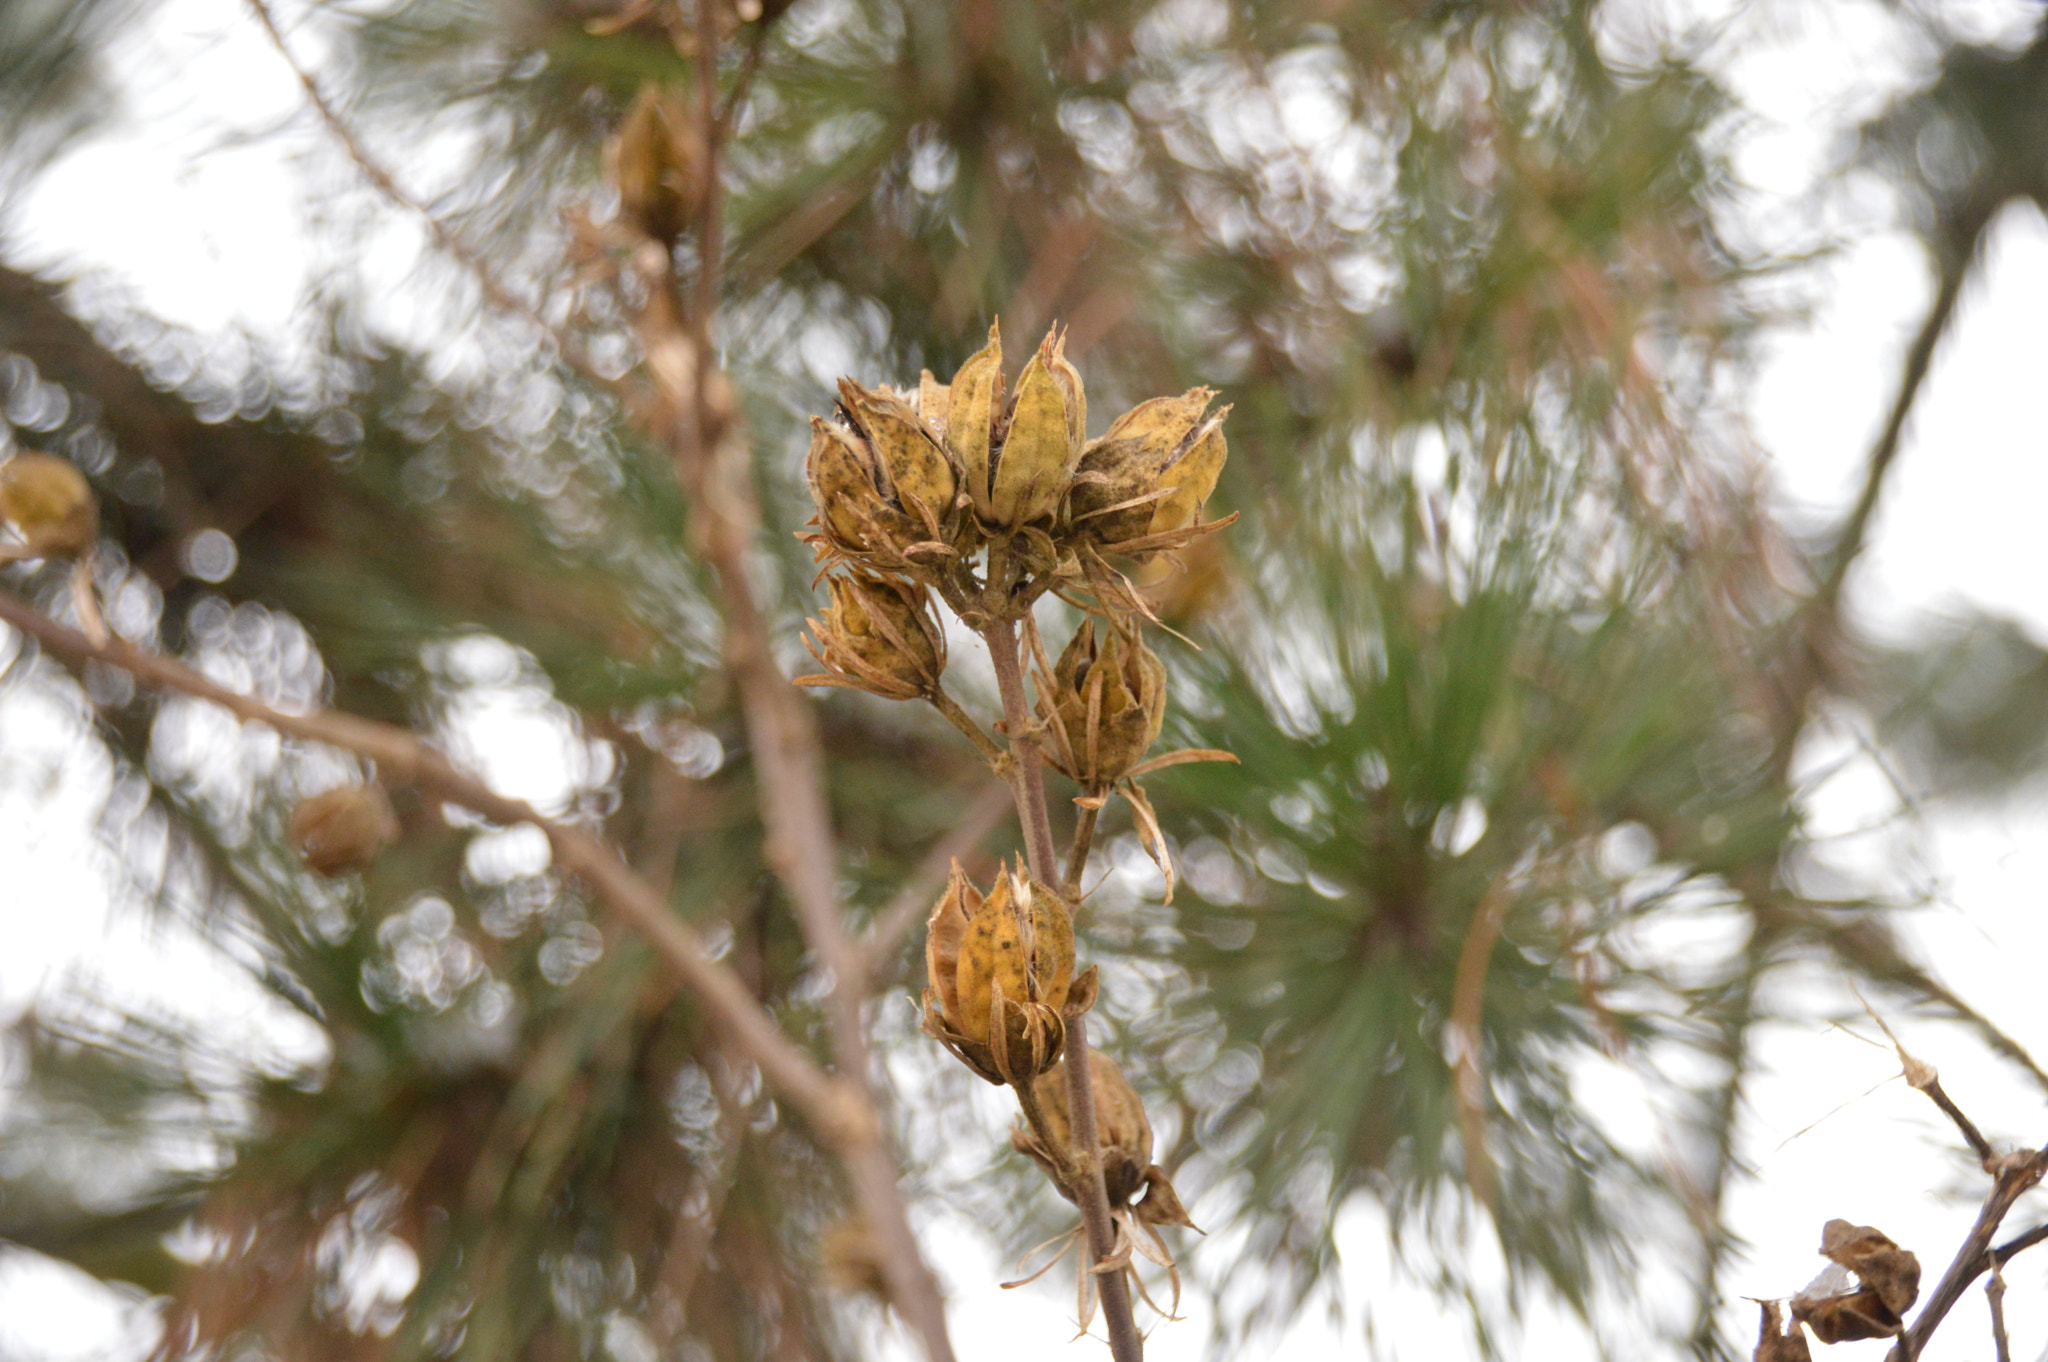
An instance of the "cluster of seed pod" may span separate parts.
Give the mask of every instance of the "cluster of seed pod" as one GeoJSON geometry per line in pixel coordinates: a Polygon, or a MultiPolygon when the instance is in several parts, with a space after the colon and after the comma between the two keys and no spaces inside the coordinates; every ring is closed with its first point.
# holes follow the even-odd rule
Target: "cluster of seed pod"
{"type": "Polygon", "coordinates": [[[968,359],[947,385],[925,371],[916,390],[899,393],[841,379],[838,420],[814,418],[806,472],[819,513],[817,538],[824,557],[925,577],[937,565],[969,555],[989,541],[1008,538],[1037,570],[1057,572],[1087,550],[1141,557],[1182,546],[1204,531],[1199,516],[1218,479],[1227,453],[1221,427],[1228,408],[1209,412],[1214,394],[1206,387],[1143,403],[1118,418],[1101,438],[1086,439],[1086,391],[1057,331],[1047,334],[1005,398],[999,330],[992,326],[986,346],[968,359]]]}
{"type": "Polygon", "coordinates": [[[1141,637],[1150,611],[1111,560],[1140,561],[1171,553],[1229,522],[1201,518],[1226,456],[1222,419],[1206,387],[1138,404],[1089,441],[1085,388],[1057,330],[1046,336],[1006,394],[999,331],[943,385],[926,371],[915,389],[870,388],[842,378],[834,419],[814,418],[805,470],[818,513],[806,538],[823,564],[828,601],[805,643],[826,671],[798,681],[933,703],[1002,771],[1015,776],[1015,764],[943,690],[946,652],[940,605],[1013,658],[1003,731],[1084,789],[1065,884],[1049,885],[1018,861],[983,891],[956,865],[928,924],[922,1029],[983,1079],[1013,1089],[1027,1122],[1012,1139],[1069,1197],[1100,1168],[1116,1243],[1081,1273],[1084,1321],[1100,1274],[1129,1268],[1134,1253],[1174,1270],[1158,1227],[1193,1227],[1164,1171],[1151,1162],[1152,1134],[1139,1099],[1112,1060],[1090,1051],[1087,1069],[1097,1119],[1093,1149],[1082,1149],[1069,1110],[1065,1054],[1077,1023],[1097,998],[1097,970],[1076,971],[1074,918],[1093,820],[1113,790],[1122,792],[1172,891],[1173,872],[1139,775],[1177,761],[1230,758],[1204,749],[1147,759],[1164,728],[1167,668],[1141,637]],[[1083,610],[1083,619],[1055,660],[1041,643],[1031,606],[1048,592],[1083,610]],[[1015,629],[1028,644],[1032,701],[1022,701],[1015,629]]]}

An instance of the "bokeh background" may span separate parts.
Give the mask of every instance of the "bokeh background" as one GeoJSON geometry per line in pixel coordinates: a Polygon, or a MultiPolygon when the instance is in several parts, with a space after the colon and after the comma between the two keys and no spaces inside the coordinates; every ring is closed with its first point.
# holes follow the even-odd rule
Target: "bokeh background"
{"type": "MultiPolygon", "coordinates": [[[[1936,1273],[1962,1238],[1985,1182],[1881,1042],[1866,1001],[1999,1142],[2046,1144],[2040,769],[2048,754],[2042,361],[2048,358],[2048,29],[2024,3],[893,3],[759,0],[726,14],[720,89],[739,90],[718,343],[741,394],[764,516],[758,563],[790,668],[812,593],[801,547],[803,427],[843,372],[873,384],[952,370],[999,316],[1015,350],[1061,321],[1102,426],[1133,399],[1206,382],[1234,404],[1220,508],[1244,518],[1154,587],[1175,679],[1170,738],[1237,751],[1242,767],[1177,767],[1150,783],[1186,875],[1172,905],[1125,822],[1107,822],[1083,943],[1108,978],[1097,1039],[1126,1064],[1205,1240],[1183,1239],[1187,1320],[1154,1331],[1153,1357],[1747,1356],[1759,1299],[1802,1287],[1828,1217],[1881,1225],[1936,1273]],[[1477,1101],[1456,1079],[1476,1033],[1477,1101]]],[[[498,0],[277,3],[283,42],[354,134],[348,148],[240,0],[6,0],[0,19],[0,439],[73,459],[106,508],[98,580],[112,629],[288,708],[318,701],[416,727],[503,790],[612,836],[797,1034],[819,1044],[821,983],[762,859],[751,766],[671,467],[370,173],[377,170],[612,373],[637,363],[626,303],[591,266],[588,229],[615,211],[600,152],[639,89],[708,78],[661,5],[498,0]]],[[[50,657],[0,627],[0,1357],[816,1359],[911,1355],[887,1314],[831,1270],[845,1195],[813,1136],[736,1066],[642,948],[549,866],[545,839],[398,796],[406,839],[360,879],[309,877],[281,835],[298,798],[361,775],[349,759],[50,657]]],[[[1067,1210],[1007,1145],[1004,1103],[915,1033],[916,936],[871,1010],[913,1207],[967,1357],[1100,1355],[1072,1333],[1072,1278],[998,1288],[1067,1210]]],[[[838,691],[821,701],[852,914],[880,912],[932,847],[987,801],[988,776],[928,714],[838,691]]],[[[2048,1345],[2048,1273],[2024,1256],[2007,1271],[2016,1356],[2048,1345]]],[[[0,588],[69,617],[61,565],[0,568],[0,588]]],[[[1927,1357],[1989,1353],[1973,1296],[1927,1357]]],[[[970,696],[992,690],[964,641],[953,674],[970,696]]],[[[1015,835],[994,825],[974,855],[984,876],[1015,835]]]]}

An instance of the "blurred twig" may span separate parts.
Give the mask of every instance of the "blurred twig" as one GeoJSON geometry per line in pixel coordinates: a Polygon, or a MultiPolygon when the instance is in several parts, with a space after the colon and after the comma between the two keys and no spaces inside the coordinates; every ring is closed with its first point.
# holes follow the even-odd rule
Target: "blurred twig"
{"type": "Polygon", "coordinates": [[[325,744],[373,761],[388,780],[409,781],[505,826],[529,823],[546,833],[561,867],[584,878],[611,909],[642,934],[740,1052],[761,1067],[765,1078],[802,1110],[827,1143],[842,1149],[873,1145],[879,1134],[872,1109],[856,1086],[825,1073],[779,1027],[730,968],[708,954],[694,930],[673,915],[657,893],[607,843],[581,828],[547,819],[524,802],[499,795],[406,730],[328,709],[290,715],[214,682],[176,660],[143,651],[117,637],[101,643],[53,621],[11,595],[0,592],[0,619],[66,657],[113,664],[152,688],[172,690],[222,706],[246,721],[261,723],[286,736],[325,744]]]}
{"type": "Polygon", "coordinates": [[[904,936],[930,911],[932,900],[946,881],[952,863],[979,846],[1013,808],[1008,787],[998,784],[989,786],[959,816],[951,829],[912,871],[888,905],[876,916],[868,936],[860,945],[870,983],[895,952],[904,936]]]}
{"type": "Polygon", "coordinates": [[[434,213],[411,196],[379,161],[372,157],[319,87],[311,72],[299,63],[288,47],[266,0],[247,0],[257,20],[302,87],[313,109],[365,178],[389,200],[419,217],[436,246],[469,271],[493,306],[523,318],[548,337],[565,363],[599,389],[614,390],[615,382],[591,364],[579,340],[545,317],[538,308],[513,292],[483,258],[434,213]]]}

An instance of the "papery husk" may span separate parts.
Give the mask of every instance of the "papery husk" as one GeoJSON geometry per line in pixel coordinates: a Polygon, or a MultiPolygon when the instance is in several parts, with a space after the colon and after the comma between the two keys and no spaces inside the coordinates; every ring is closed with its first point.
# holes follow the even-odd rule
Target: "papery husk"
{"type": "Polygon", "coordinates": [[[1065,1040],[1065,1012],[1074,983],[1074,944],[1070,910],[1056,889],[1032,879],[1021,865],[1002,871],[986,896],[971,883],[955,861],[946,891],[929,918],[923,1029],[992,1084],[1028,1083],[1057,1061],[1065,1040]]]}
{"type": "Polygon", "coordinates": [[[808,620],[813,635],[803,641],[814,657],[830,670],[828,675],[795,678],[798,685],[841,685],[892,699],[911,699],[935,693],[946,662],[943,633],[932,613],[928,588],[855,570],[826,579],[832,602],[821,619],[808,620]]]}

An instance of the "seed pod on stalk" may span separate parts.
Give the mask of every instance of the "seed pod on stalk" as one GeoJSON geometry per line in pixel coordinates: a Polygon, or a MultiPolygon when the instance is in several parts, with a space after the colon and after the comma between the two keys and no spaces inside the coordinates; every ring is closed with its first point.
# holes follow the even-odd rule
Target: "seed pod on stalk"
{"type": "Polygon", "coordinates": [[[910,699],[934,693],[945,665],[944,637],[930,610],[930,593],[925,586],[852,570],[826,579],[831,601],[822,620],[808,620],[815,638],[805,638],[805,646],[831,674],[796,678],[799,685],[842,685],[892,699],[910,699]]]}
{"type": "Polygon", "coordinates": [[[976,889],[955,861],[946,891],[930,917],[927,942],[928,985],[924,993],[923,1029],[989,1082],[997,1084],[1028,1083],[1056,1062],[1064,1044],[1065,1022],[1073,1007],[1092,998],[1092,971],[1076,981],[1071,911],[1057,890],[1032,878],[1021,864],[1001,870],[986,896],[976,889]]]}
{"type": "Polygon", "coordinates": [[[1166,667],[1135,633],[1109,626],[1099,647],[1093,617],[1084,620],[1048,675],[1039,675],[1037,714],[1048,730],[1047,758],[1062,774],[1091,789],[1112,784],[1139,763],[1161,732],[1166,702],[1166,667]]]}
{"type": "Polygon", "coordinates": [[[1214,395],[1208,388],[1194,388],[1179,396],[1148,400],[1118,418],[1101,438],[1087,444],[1072,482],[1067,524],[1071,531],[1107,550],[1141,554],[1174,547],[1192,537],[1201,511],[1215,487],[1228,452],[1221,427],[1229,407],[1204,416],[1214,395]]]}

